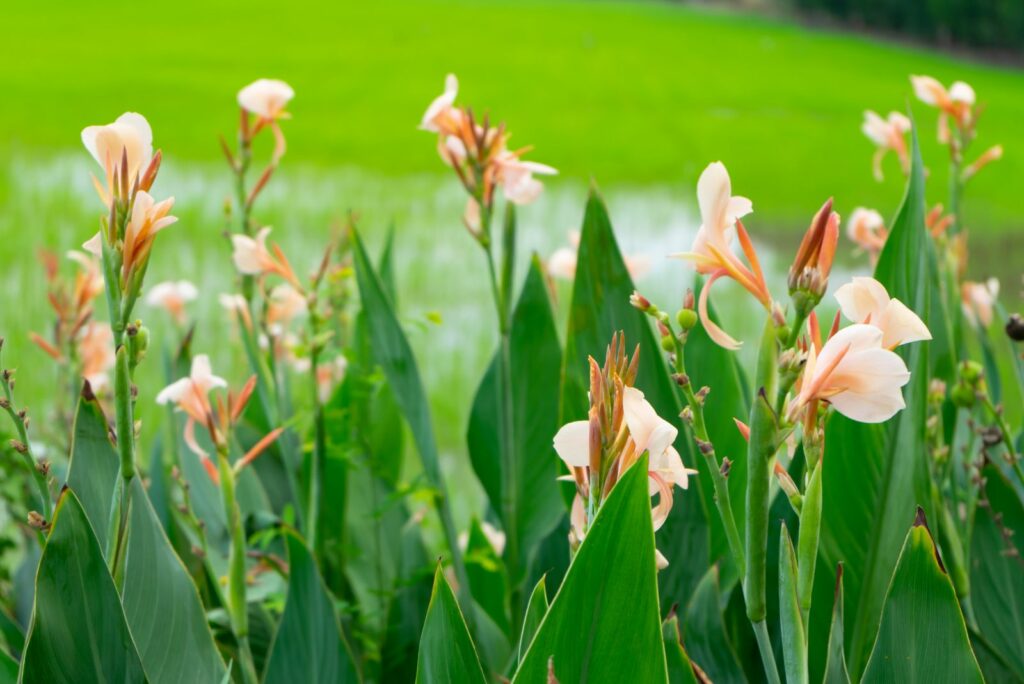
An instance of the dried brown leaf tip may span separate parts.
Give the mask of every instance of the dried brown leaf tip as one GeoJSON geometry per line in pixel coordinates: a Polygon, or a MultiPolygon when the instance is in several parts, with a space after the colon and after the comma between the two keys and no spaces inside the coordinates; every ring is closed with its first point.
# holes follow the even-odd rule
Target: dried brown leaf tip
{"type": "Polygon", "coordinates": [[[936,561],[940,569],[944,574],[947,572],[929,527],[924,509],[918,505],[916,512],[913,527],[923,527],[927,533],[932,546],[936,561]]]}

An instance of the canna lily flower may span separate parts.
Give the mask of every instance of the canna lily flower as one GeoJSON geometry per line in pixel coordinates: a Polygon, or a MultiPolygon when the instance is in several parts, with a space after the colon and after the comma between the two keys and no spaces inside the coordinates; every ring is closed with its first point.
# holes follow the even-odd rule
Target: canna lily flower
{"type": "Polygon", "coordinates": [[[721,329],[708,317],[707,300],[711,286],[721,277],[729,276],[746,288],[768,310],[771,305],[771,300],[757,256],[748,234],[739,219],[753,211],[750,199],[731,195],[731,182],[725,166],[720,162],[714,162],[707,167],[698,180],[697,193],[702,222],[690,252],[670,255],[691,261],[698,272],[710,276],[702,289],[698,303],[698,311],[703,325],[711,338],[718,344],[728,349],[738,349],[740,344],[721,329]],[[732,252],[731,243],[733,233],[737,234],[742,249],[750,264],[749,268],[732,252]]]}
{"type": "Polygon", "coordinates": [[[888,233],[881,214],[875,210],[859,207],[851,213],[847,227],[847,235],[858,247],[868,253],[871,257],[872,263],[876,261],[885,243],[888,233]]]}
{"type": "Polygon", "coordinates": [[[133,112],[127,112],[119,116],[112,124],[88,126],[81,132],[81,138],[85,147],[104,170],[107,181],[107,190],[96,183],[98,192],[105,203],[109,204],[111,194],[114,190],[116,172],[120,170],[125,173],[129,183],[134,183],[145,171],[153,158],[152,129],[143,115],[133,112]],[[127,167],[119,170],[122,160],[127,160],[127,167]]]}
{"type": "Polygon", "coordinates": [[[273,246],[273,256],[265,243],[271,230],[269,226],[259,230],[254,238],[247,235],[237,234],[230,235],[233,245],[233,261],[239,272],[246,275],[263,276],[274,274],[278,275],[297,288],[301,288],[300,284],[284,254],[277,245],[273,246]]]}
{"type": "MultiPolygon", "coordinates": [[[[577,255],[580,239],[579,231],[572,230],[568,235],[570,247],[562,247],[555,250],[547,260],[547,272],[554,277],[570,281],[574,279],[577,265],[577,255]]],[[[623,259],[632,279],[640,279],[650,271],[650,260],[642,255],[624,255],[623,259]]]]}
{"type": "Polygon", "coordinates": [[[265,120],[274,120],[290,116],[285,110],[287,105],[294,96],[294,90],[284,81],[273,79],[258,79],[240,90],[237,97],[238,103],[243,109],[265,120]]]}
{"type": "Polygon", "coordinates": [[[868,110],[864,112],[864,121],[862,125],[862,132],[878,147],[873,159],[873,171],[875,179],[881,182],[884,178],[881,165],[884,158],[889,151],[895,151],[898,157],[904,174],[910,173],[910,161],[905,136],[911,129],[911,122],[905,115],[894,111],[889,113],[888,118],[884,119],[874,111],[868,110]]]}
{"type": "Polygon", "coordinates": [[[928,76],[912,75],[910,78],[915,94],[923,103],[940,109],[938,136],[940,142],[945,143],[949,141],[949,131],[947,117],[952,117],[958,128],[965,128],[972,123],[974,105],[977,98],[972,87],[963,81],[955,81],[948,90],[937,80],[928,76]]]}
{"type": "Polygon", "coordinates": [[[458,91],[458,78],[453,74],[447,74],[445,82],[445,89],[443,93],[432,101],[423,115],[419,129],[425,131],[439,133],[443,130],[452,131],[456,130],[461,123],[461,111],[453,107],[458,91]]]}
{"type": "Polygon", "coordinates": [[[788,280],[789,291],[800,311],[808,312],[818,304],[826,289],[838,241],[839,223],[839,215],[832,210],[832,199],[829,199],[816,214],[802,241],[789,271],[788,280]]]}
{"type": "MultiPolygon", "coordinates": [[[[134,198],[131,215],[126,227],[122,247],[122,276],[126,283],[134,273],[144,268],[157,233],[176,222],[178,218],[168,215],[174,204],[174,197],[158,202],[147,192],[139,189],[134,198]]],[[[83,244],[83,249],[97,257],[102,259],[102,236],[99,232],[83,244]]]]}
{"type": "Polygon", "coordinates": [[[116,361],[112,331],[109,326],[94,321],[87,324],[83,327],[78,339],[78,354],[82,361],[81,374],[97,392],[109,385],[109,372],[114,366],[116,361]]]}
{"type": "Polygon", "coordinates": [[[502,188],[506,199],[514,204],[521,205],[532,203],[542,193],[543,185],[533,174],[544,175],[557,175],[557,170],[547,165],[535,162],[521,160],[518,156],[522,153],[504,150],[493,160],[497,182],[502,188]]]}
{"type": "Polygon", "coordinates": [[[890,298],[884,286],[875,279],[868,277],[854,277],[851,282],[840,287],[835,294],[843,315],[851,322],[869,324],[880,329],[883,334],[882,347],[889,349],[911,342],[933,339],[931,333],[919,316],[897,299],[890,298]]]}
{"type": "Polygon", "coordinates": [[[905,406],[901,389],[909,380],[910,374],[902,358],[894,352],[882,347],[883,331],[873,325],[855,324],[836,332],[818,352],[814,344],[810,345],[800,384],[800,391],[788,410],[790,419],[794,419],[801,408],[814,401],[827,401],[840,413],[853,420],[865,423],[878,423],[889,419],[905,406]]]}
{"type": "Polygon", "coordinates": [[[185,304],[197,298],[198,292],[195,286],[187,280],[179,281],[167,281],[156,284],[150,290],[145,299],[147,305],[165,309],[178,324],[183,324],[185,320],[185,304]]]}
{"type": "Polygon", "coordinates": [[[247,300],[240,294],[222,294],[218,295],[218,300],[221,306],[229,313],[234,315],[244,325],[251,330],[252,322],[247,300]]]}
{"type": "MultiPolygon", "coordinates": [[[[286,142],[278,121],[291,116],[284,110],[294,96],[294,90],[284,81],[273,79],[258,79],[240,90],[237,97],[238,103],[243,110],[256,116],[257,121],[250,135],[255,135],[266,125],[270,126],[275,139],[272,166],[275,166],[286,151],[286,142]]],[[[248,124],[243,122],[243,128],[247,130],[248,124]]]]}
{"type": "Polygon", "coordinates": [[[1002,145],[997,144],[987,149],[973,162],[965,168],[961,173],[961,180],[965,182],[977,174],[978,172],[991,163],[1000,160],[1003,156],[1004,151],[1002,145]]]}
{"type": "Polygon", "coordinates": [[[271,290],[269,298],[266,319],[270,334],[280,335],[293,319],[307,311],[307,298],[289,284],[284,283],[276,286],[271,290]]]}
{"type": "Polygon", "coordinates": [[[80,266],[80,270],[75,279],[73,298],[79,309],[84,309],[86,305],[104,291],[104,280],[100,268],[99,260],[93,255],[75,250],[69,250],[66,256],[80,266]]]}
{"type": "Polygon", "coordinates": [[[986,328],[990,325],[993,319],[993,309],[999,293],[999,281],[995,278],[990,278],[984,282],[965,281],[961,286],[961,297],[962,307],[965,317],[975,326],[986,328]]]}
{"type": "Polygon", "coordinates": [[[188,416],[190,420],[205,425],[212,419],[213,413],[209,399],[209,393],[215,389],[227,387],[226,379],[213,375],[208,355],[203,354],[195,356],[192,361],[190,375],[174,382],[166,387],[157,395],[156,402],[162,405],[173,403],[188,416]]]}
{"type": "Polygon", "coordinates": [[[330,398],[335,387],[344,380],[348,367],[348,359],[343,355],[339,355],[334,359],[327,363],[321,363],[317,369],[317,380],[318,396],[321,403],[326,403],[330,398]]]}

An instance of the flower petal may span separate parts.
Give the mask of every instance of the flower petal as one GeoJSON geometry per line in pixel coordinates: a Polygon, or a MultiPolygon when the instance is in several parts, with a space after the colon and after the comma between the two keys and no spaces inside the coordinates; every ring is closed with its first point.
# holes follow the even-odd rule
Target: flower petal
{"type": "Polygon", "coordinates": [[[589,421],[583,420],[568,423],[563,426],[554,437],[553,444],[558,455],[569,467],[585,467],[589,465],[589,448],[590,430],[589,421]]]}

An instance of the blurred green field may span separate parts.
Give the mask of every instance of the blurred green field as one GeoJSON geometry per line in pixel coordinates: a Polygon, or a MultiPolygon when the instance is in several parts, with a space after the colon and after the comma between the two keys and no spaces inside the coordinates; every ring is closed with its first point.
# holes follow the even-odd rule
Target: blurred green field
{"type": "MultiPolygon", "coordinates": [[[[234,92],[258,75],[284,78],[295,86],[294,121],[288,126],[290,165],[353,166],[389,175],[439,171],[435,154],[414,126],[427,101],[441,90],[444,74],[452,70],[462,78],[464,102],[508,121],[518,144],[536,144],[536,157],[563,170],[562,178],[613,184],[691,184],[709,160],[724,159],[744,193],[753,198],[762,225],[794,230],[828,196],[835,195],[842,209],[858,204],[893,207],[900,193],[897,166],[890,158],[888,183],[879,186],[870,176],[871,145],[858,133],[863,109],[901,109],[909,103],[909,73],[929,73],[946,82],[960,78],[973,84],[986,109],[979,146],[1002,142],[1008,153],[997,169],[978,178],[969,193],[968,219],[978,231],[1003,231],[1022,227],[1016,190],[1024,184],[1024,73],[977,64],[865,38],[818,31],[770,20],[667,3],[394,0],[380,3],[256,0],[232,7],[191,0],[163,4],[59,1],[48,3],[15,3],[5,9],[6,34],[0,46],[3,146],[35,156],[76,148],[82,125],[109,121],[128,108],[148,115],[169,163],[216,159],[218,132],[229,132],[234,122],[234,92]]],[[[935,112],[911,102],[922,126],[936,201],[945,189],[944,160],[933,145],[935,112]]]]}

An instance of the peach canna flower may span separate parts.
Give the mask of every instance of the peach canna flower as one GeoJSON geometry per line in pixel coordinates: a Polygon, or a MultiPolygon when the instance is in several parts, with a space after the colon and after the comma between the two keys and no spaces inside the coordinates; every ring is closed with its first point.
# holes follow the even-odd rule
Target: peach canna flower
{"type": "Polygon", "coordinates": [[[109,193],[113,188],[115,172],[123,160],[127,158],[127,177],[131,183],[145,171],[153,157],[153,140],[152,129],[144,116],[134,112],[127,112],[119,116],[112,124],[88,126],[81,132],[81,138],[85,147],[104,170],[107,181],[107,192],[96,186],[105,202],[109,202],[109,193]]]}
{"type": "Polygon", "coordinates": [[[875,210],[862,207],[858,207],[851,213],[847,226],[847,236],[861,249],[870,254],[873,262],[877,259],[885,243],[888,234],[882,215],[875,210]]]}
{"type": "Polygon", "coordinates": [[[869,324],[880,329],[883,333],[882,346],[887,349],[892,349],[900,345],[912,342],[932,339],[932,335],[925,324],[918,315],[897,299],[890,298],[884,286],[875,279],[868,277],[854,277],[851,282],[839,287],[835,294],[843,315],[852,322],[869,324]]]}
{"type": "Polygon", "coordinates": [[[295,93],[291,86],[283,81],[275,79],[259,79],[239,90],[237,98],[238,104],[247,111],[265,120],[274,120],[287,117],[286,106],[293,98],[295,93]]]}
{"type": "MultiPolygon", "coordinates": [[[[178,218],[168,215],[174,204],[173,196],[157,203],[147,191],[140,190],[135,195],[129,220],[126,226],[122,247],[122,277],[127,283],[134,271],[145,267],[149,254],[158,232],[175,223],[178,218]]],[[[84,250],[98,257],[102,258],[102,235],[98,233],[82,245],[84,250]]]]}
{"type": "MultiPolygon", "coordinates": [[[[547,271],[553,277],[570,281],[574,279],[577,266],[577,256],[580,239],[579,231],[572,230],[568,235],[570,246],[557,248],[547,260],[547,271]]],[[[640,279],[650,271],[650,261],[645,255],[624,255],[623,259],[632,279],[640,279]]]]}
{"type": "Polygon", "coordinates": [[[145,299],[147,305],[165,309],[178,324],[183,324],[185,320],[185,305],[197,298],[198,292],[196,288],[190,281],[184,280],[177,281],[167,281],[156,284],[149,291],[145,299]]]}
{"type": "Polygon", "coordinates": [[[544,185],[533,175],[557,175],[557,169],[541,163],[521,160],[518,156],[523,152],[515,152],[504,150],[496,156],[493,162],[497,184],[502,188],[505,198],[512,203],[520,205],[532,203],[541,193],[544,185]]]}
{"type": "Polygon", "coordinates": [[[208,355],[202,354],[195,356],[192,361],[190,375],[173,382],[158,393],[156,401],[160,405],[174,404],[188,416],[190,420],[206,425],[212,418],[213,414],[208,394],[215,389],[228,387],[226,380],[213,374],[208,355]]]}
{"type": "Polygon", "coordinates": [[[889,151],[893,151],[897,154],[904,174],[910,173],[910,160],[905,137],[912,127],[910,120],[904,115],[898,112],[890,112],[887,118],[883,118],[874,111],[868,110],[864,112],[864,120],[861,128],[863,133],[876,145],[877,149],[873,159],[873,172],[875,179],[881,182],[884,178],[882,167],[882,161],[889,151]]]}
{"type": "Polygon", "coordinates": [[[720,162],[714,162],[705,169],[698,180],[697,195],[702,222],[690,252],[678,253],[670,256],[691,261],[698,272],[710,276],[702,289],[698,303],[698,310],[703,325],[711,338],[719,345],[729,349],[738,349],[740,344],[721,329],[707,316],[707,295],[715,281],[724,276],[733,278],[752,294],[766,309],[771,307],[771,300],[757,256],[748,234],[739,219],[752,211],[752,203],[748,198],[731,195],[731,182],[725,166],[720,162]],[[741,247],[751,266],[747,266],[732,252],[731,241],[734,233],[738,236],[741,247]]]}
{"type": "Polygon", "coordinates": [[[840,413],[853,420],[865,423],[878,423],[889,419],[905,406],[901,389],[909,380],[910,374],[902,358],[894,352],[882,347],[883,331],[873,325],[855,324],[838,331],[826,343],[818,353],[814,344],[810,345],[801,380],[800,391],[790,407],[790,420],[794,419],[801,408],[814,401],[821,400],[829,402],[840,413]]]}
{"type": "Polygon", "coordinates": [[[94,391],[98,392],[109,385],[109,371],[114,367],[116,360],[114,348],[113,334],[108,325],[93,321],[85,325],[80,332],[78,340],[78,354],[82,361],[81,374],[90,384],[94,391]]]}
{"type": "Polygon", "coordinates": [[[993,319],[993,311],[999,292],[999,281],[995,278],[990,278],[984,282],[965,281],[961,286],[961,297],[962,307],[965,317],[975,326],[986,328],[990,325],[993,319]]]}
{"type": "Polygon", "coordinates": [[[265,242],[271,230],[270,226],[259,229],[255,237],[239,234],[233,234],[231,238],[233,245],[233,261],[239,272],[246,275],[263,276],[274,274],[281,276],[296,288],[301,288],[298,279],[280,248],[274,245],[272,255],[265,242]]]}
{"type": "Polygon", "coordinates": [[[910,79],[916,96],[925,104],[936,107],[941,111],[938,128],[938,138],[940,142],[945,143],[949,141],[949,129],[947,117],[951,117],[959,128],[963,128],[968,126],[972,123],[974,106],[976,101],[976,93],[970,85],[962,81],[955,81],[948,90],[937,80],[929,76],[912,75],[910,79]]]}
{"type": "Polygon", "coordinates": [[[453,74],[447,74],[445,81],[445,87],[444,92],[432,101],[423,115],[419,128],[425,131],[438,133],[444,130],[452,130],[457,129],[461,121],[461,112],[453,107],[458,91],[458,78],[453,74]]]}
{"type": "Polygon", "coordinates": [[[276,286],[271,290],[268,300],[268,306],[266,320],[270,333],[276,335],[281,334],[293,319],[307,312],[307,298],[288,283],[283,283],[276,286]]]}

